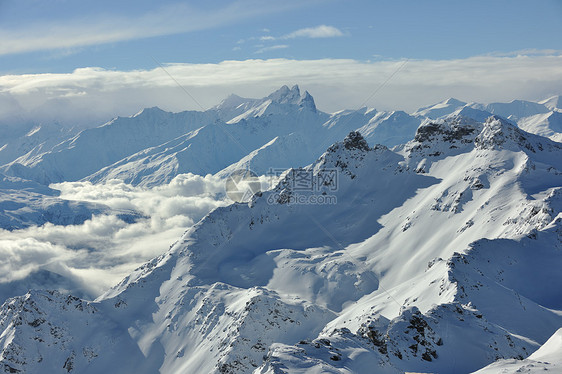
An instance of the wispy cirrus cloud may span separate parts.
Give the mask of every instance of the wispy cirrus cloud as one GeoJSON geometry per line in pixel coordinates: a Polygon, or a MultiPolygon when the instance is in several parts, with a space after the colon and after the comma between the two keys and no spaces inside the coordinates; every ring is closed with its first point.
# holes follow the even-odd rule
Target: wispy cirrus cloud
{"type": "Polygon", "coordinates": [[[66,49],[139,39],[151,37],[191,32],[225,26],[268,14],[284,11],[302,6],[298,1],[276,2],[262,2],[254,0],[238,0],[223,6],[215,6],[211,9],[199,9],[184,3],[179,3],[163,6],[138,15],[112,15],[102,14],[54,20],[47,22],[37,22],[30,24],[22,22],[20,26],[0,27],[0,55],[6,55],[47,50],[66,49]]]}
{"type": "Polygon", "coordinates": [[[525,49],[513,51],[503,52],[498,51],[494,52],[487,53],[486,56],[503,57],[531,56],[539,56],[558,55],[562,55],[562,51],[554,49],[539,49],[532,48],[528,49],[525,49]]]}
{"type": "Polygon", "coordinates": [[[277,44],[279,45],[274,45],[266,47],[263,47],[259,49],[254,53],[259,54],[269,51],[270,51],[282,49],[285,49],[289,47],[289,45],[283,44],[277,44]]]}
{"type": "Polygon", "coordinates": [[[321,26],[313,27],[303,28],[282,36],[281,39],[309,38],[328,38],[339,37],[344,36],[344,33],[336,27],[324,25],[319,25],[321,26]]]}
{"type": "Polygon", "coordinates": [[[303,28],[299,29],[287,34],[280,36],[276,37],[271,35],[265,35],[258,38],[260,41],[264,41],[287,40],[301,38],[309,38],[313,39],[324,38],[328,38],[341,37],[345,35],[344,32],[333,26],[321,25],[320,26],[303,28]]]}

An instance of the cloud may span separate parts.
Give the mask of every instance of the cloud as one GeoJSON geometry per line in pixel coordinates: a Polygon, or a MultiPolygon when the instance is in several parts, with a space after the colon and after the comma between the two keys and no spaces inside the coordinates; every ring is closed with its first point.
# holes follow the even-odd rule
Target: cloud
{"type": "Polygon", "coordinates": [[[0,263],[0,283],[19,280],[27,276],[30,272],[35,271],[41,266],[47,266],[52,263],[62,261],[68,261],[80,255],[80,252],[70,250],[62,246],[44,242],[31,238],[22,238],[18,240],[12,240],[0,239],[0,257],[2,260],[0,263]]]}
{"type": "Polygon", "coordinates": [[[530,48],[526,49],[519,50],[506,52],[491,52],[485,55],[487,56],[502,57],[532,56],[542,56],[555,55],[560,54],[560,50],[550,49],[541,49],[530,48]]]}
{"type": "Polygon", "coordinates": [[[166,35],[198,31],[238,23],[253,18],[268,14],[281,12],[305,5],[296,1],[274,2],[261,2],[254,0],[237,0],[227,5],[204,10],[182,3],[163,6],[157,9],[152,9],[142,14],[134,16],[124,14],[120,15],[90,14],[86,17],[76,17],[69,19],[60,19],[50,22],[37,22],[30,24],[24,22],[18,27],[9,27],[0,28],[0,55],[5,55],[57,49],[67,49],[71,50],[75,48],[166,35]]]}
{"type": "Polygon", "coordinates": [[[254,53],[259,54],[269,51],[270,51],[289,48],[289,46],[285,44],[281,44],[283,45],[275,45],[261,48],[254,53]]]}
{"type": "MultiPolygon", "coordinates": [[[[480,102],[507,101],[518,98],[535,100],[562,93],[562,54],[557,53],[507,56],[481,56],[452,60],[411,60],[379,91],[369,101],[365,102],[379,86],[401,66],[403,62],[391,60],[361,61],[346,59],[295,60],[281,59],[226,61],[214,64],[169,64],[164,67],[197,101],[207,108],[217,104],[223,98],[232,93],[247,97],[263,97],[284,84],[299,84],[313,95],[319,108],[329,112],[357,107],[363,104],[384,110],[401,110],[412,111],[422,106],[432,104],[448,97],[480,102]]],[[[161,69],[125,71],[107,70],[92,67],[78,69],[68,74],[44,74],[6,75],[0,77],[0,121],[10,116],[39,121],[56,121],[73,125],[84,123],[88,125],[100,124],[118,115],[129,116],[146,107],[158,106],[165,110],[176,111],[201,108],[161,69]]]]}
{"type": "Polygon", "coordinates": [[[182,233],[214,208],[226,205],[223,181],[211,175],[201,176],[190,174],[181,174],[174,178],[169,184],[152,188],[135,187],[116,180],[94,185],[88,182],[67,182],[52,186],[61,191],[61,198],[102,203],[115,208],[134,209],[146,217],[132,224],[127,223],[113,215],[96,216],[80,225],[59,226],[51,224],[9,232],[0,230],[0,296],[2,299],[2,284],[17,281],[28,277],[38,270],[47,270],[64,276],[75,284],[71,291],[95,297],[119,281],[136,267],[167,250],[180,237],[182,233]]]}
{"type": "Polygon", "coordinates": [[[316,27],[303,28],[295,31],[288,34],[283,35],[279,37],[275,37],[270,35],[266,35],[259,37],[254,37],[249,39],[258,39],[261,41],[267,41],[284,40],[300,38],[326,38],[339,37],[344,36],[344,33],[337,28],[332,26],[321,25],[316,27]]]}
{"type": "Polygon", "coordinates": [[[339,37],[344,36],[344,33],[337,28],[332,26],[320,25],[321,26],[300,29],[281,37],[283,39],[306,38],[326,38],[339,37]]]}

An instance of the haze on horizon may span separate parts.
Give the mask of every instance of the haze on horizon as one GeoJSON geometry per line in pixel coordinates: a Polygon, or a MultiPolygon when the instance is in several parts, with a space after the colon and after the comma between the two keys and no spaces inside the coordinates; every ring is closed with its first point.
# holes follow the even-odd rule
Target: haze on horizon
{"type": "Polygon", "coordinates": [[[245,0],[205,3],[201,1],[126,2],[91,1],[71,2],[0,1],[0,36],[3,41],[0,49],[0,123],[51,122],[70,124],[98,125],[118,115],[129,116],[146,107],[158,106],[168,111],[199,110],[210,108],[232,93],[247,97],[262,97],[282,85],[298,84],[314,96],[319,109],[329,112],[366,106],[384,110],[404,110],[410,112],[450,97],[484,103],[517,99],[540,100],[562,93],[562,30],[560,1],[548,0],[531,3],[524,1],[465,2],[435,1],[423,3],[408,1],[389,2],[322,0],[276,2],[245,0]]]}

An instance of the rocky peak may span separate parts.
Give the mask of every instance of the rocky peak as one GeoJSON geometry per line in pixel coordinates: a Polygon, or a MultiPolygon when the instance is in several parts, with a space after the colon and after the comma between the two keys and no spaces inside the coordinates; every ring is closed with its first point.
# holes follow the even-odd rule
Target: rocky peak
{"type": "Polygon", "coordinates": [[[282,104],[290,104],[297,105],[302,108],[311,110],[316,111],[315,103],[313,98],[307,90],[301,95],[300,89],[298,85],[295,85],[291,88],[285,85],[279,89],[268,96],[267,96],[266,100],[270,100],[275,103],[282,104]]]}
{"type": "Polygon", "coordinates": [[[488,118],[485,122],[481,133],[476,137],[475,142],[476,147],[480,149],[490,149],[505,148],[515,150],[525,150],[534,153],[543,149],[544,147],[541,141],[535,141],[535,136],[524,131],[502,118],[494,115],[488,118]]]}
{"type": "Polygon", "coordinates": [[[365,151],[369,151],[370,149],[366,141],[361,134],[357,131],[351,131],[346,137],[343,142],[344,147],[349,150],[352,149],[356,149],[365,151]]]}
{"type": "Polygon", "coordinates": [[[290,88],[284,84],[282,87],[271,94],[266,98],[271,100],[280,104],[298,104],[301,97],[300,89],[297,84],[290,88]]]}
{"type": "Polygon", "coordinates": [[[429,143],[437,143],[442,142],[454,144],[455,143],[472,143],[482,126],[482,125],[471,119],[460,116],[454,116],[441,121],[426,121],[419,127],[414,138],[414,143],[423,148],[429,148],[429,143]]]}
{"type": "Polygon", "coordinates": [[[156,106],[153,107],[145,108],[133,116],[134,117],[148,117],[150,118],[155,116],[159,116],[169,112],[167,112],[156,106]]]}
{"type": "Polygon", "coordinates": [[[305,91],[300,98],[298,102],[298,105],[303,108],[306,109],[316,112],[317,109],[313,98],[308,91],[305,91]]]}

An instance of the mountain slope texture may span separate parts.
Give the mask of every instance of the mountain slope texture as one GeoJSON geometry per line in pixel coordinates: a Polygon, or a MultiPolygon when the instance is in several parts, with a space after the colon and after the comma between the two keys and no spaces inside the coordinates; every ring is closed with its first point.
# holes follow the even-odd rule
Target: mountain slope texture
{"type": "Polygon", "coordinates": [[[244,167],[264,175],[271,166],[286,170],[273,187],[253,195],[250,201],[216,208],[183,234],[167,251],[143,265],[95,300],[85,300],[56,291],[34,290],[6,300],[0,308],[0,369],[7,373],[367,373],[473,373],[559,372],[562,367],[562,156],[562,144],[553,140],[558,109],[554,99],[542,103],[516,102],[483,106],[451,99],[411,114],[364,109],[327,114],[318,111],[310,94],[287,86],[260,100],[232,96],[205,113],[170,114],[154,109],[83,132],[47,152],[20,157],[3,166],[5,188],[21,183],[30,192],[56,198],[56,192],[40,184],[64,180],[106,181],[115,177],[146,187],[163,184],[181,172],[225,175],[244,167]],[[132,123],[144,125],[125,147],[76,167],[65,160],[82,153],[95,155],[106,131],[115,136],[132,123]],[[159,124],[169,133],[152,136],[160,131],[152,125],[159,124]]]}

